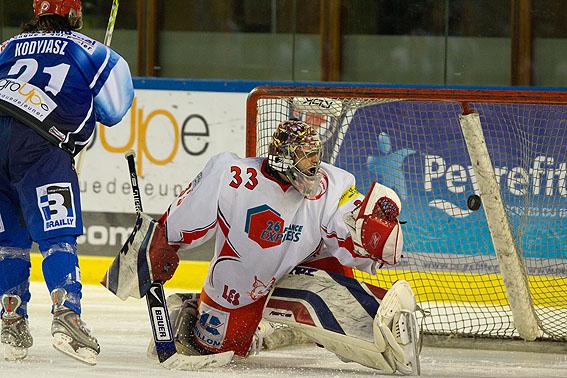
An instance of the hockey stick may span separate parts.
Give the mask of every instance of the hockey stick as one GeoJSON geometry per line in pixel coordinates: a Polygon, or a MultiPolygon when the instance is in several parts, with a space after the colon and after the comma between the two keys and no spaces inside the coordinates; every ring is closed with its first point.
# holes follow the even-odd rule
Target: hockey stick
{"type": "Polygon", "coordinates": [[[107,46],[110,46],[117,16],[117,13],[119,5],[119,0],[114,0],[112,6],[111,10],[104,40],[104,44],[107,46]]]}
{"type": "MultiPolygon", "coordinates": [[[[152,282],[150,287],[146,296],[148,310],[153,333],[153,337],[159,361],[162,363],[176,353],[176,348],[174,343],[172,329],[167,308],[162,282],[152,282]]],[[[141,197],[136,170],[134,151],[130,150],[125,154],[128,164],[129,173],[136,213],[139,214],[143,212],[141,197]]]]}
{"type": "MultiPolygon", "coordinates": [[[[148,292],[145,296],[146,298],[150,321],[152,327],[154,344],[159,361],[161,365],[169,369],[188,370],[197,370],[203,368],[218,367],[223,366],[231,362],[234,352],[230,351],[216,354],[202,355],[183,355],[178,353],[174,342],[172,329],[162,284],[161,282],[152,282],[148,292]]],[[[131,150],[125,154],[128,164],[130,179],[134,201],[135,209],[137,214],[142,213],[143,210],[135,163],[135,152],[131,150]]]]}
{"type": "MultiPolygon", "coordinates": [[[[104,41],[105,46],[110,46],[117,16],[117,13],[119,5],[119,0],[113,0],[113,2],[110,13],[106,31],[104,41]]],[[[79,176],[84,162],[84,156],[86,152],[86,146],[77,154],[77,161],[76,168],[77,176],[79,176]]]]}

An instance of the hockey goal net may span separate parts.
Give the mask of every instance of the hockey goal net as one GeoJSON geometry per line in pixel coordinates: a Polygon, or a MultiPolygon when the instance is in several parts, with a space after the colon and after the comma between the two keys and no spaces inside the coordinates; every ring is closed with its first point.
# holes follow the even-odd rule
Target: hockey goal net
{"type": "Polygon", "coordinates": [[[316,127],[324,144],[323,160],[351,172],[356,177],[358,190],[364,194],[374,180],[395,189],[403,201],[400,219],[407,222],[404,227],[404,257],[398,266],[384,266],[374,277],[358,272],[359,278],[386,288],[398,279],[406,279],[413,287],[420,305],[429,315],[422,318],[425,333],[510,338],[567,340],[567,175],[567,92],[545,91],[428,89],[422,88],[313,87],[259,87],[250,93],[247,104],[247,156],[266,156],[273,131],[278,123],[290,117],[297,117],[316,127]],[[476,210],[474,194],[482,197],[482,205],[476,210]]]}

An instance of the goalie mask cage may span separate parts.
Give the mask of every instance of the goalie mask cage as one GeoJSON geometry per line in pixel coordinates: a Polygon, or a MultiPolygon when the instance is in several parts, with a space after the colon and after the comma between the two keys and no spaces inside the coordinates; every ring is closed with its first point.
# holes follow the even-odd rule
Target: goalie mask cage
{"type": "Polygon", "coordinates": [[[554,91],[349,87],[306,86],[302,87],[258,87],[250,93],[247,103],[247,156],[267,156],[271,136],[278,123],[290,117],[298,117],[318,129],[323,143],[323,160],[355,174],[358,191],[365,194],[373,180],[395,189],[402,201],[400,220],[404,221],[404,257],[397,266],[383,266],[374,277],[356,271],[358,278],[388,289],[397,279],[406,279],[414,290],[419,304],[428,315],[421,318],[425,333],[508,338],[567,340],[567,92],[554,91]],[[481,196],[482,204],[478,210],[466,203],[474,193],[481,196]]]}

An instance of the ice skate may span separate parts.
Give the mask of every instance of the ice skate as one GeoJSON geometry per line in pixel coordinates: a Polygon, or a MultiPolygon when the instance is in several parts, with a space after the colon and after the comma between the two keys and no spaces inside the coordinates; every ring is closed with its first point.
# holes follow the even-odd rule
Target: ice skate
{"type": "Polygon", "coordinates": [[[4,346],[4,359],[10,361],[23,360],[27,355],[27,351],[33,344],[33,340],[29,330],[27,319],[20,315],[16,314],[16,310],[20,307],[21,303],[20,297],[15,295],[3,295],[1,301],[4,312],[2,316],[1,342],[4,346]]]}
{"type": "Polygon", "coordinates": [[[53,338],[53,344],[54,348],[80,361],[90,365],[95,365],[97,356],[100,352],[100,348],[97,340],[91,335],[89,330],[78,314],[63,305],[66,292],[61,289],[55,289],[51,294],[54,305],[54,311],[51,331],[53,338]]]}

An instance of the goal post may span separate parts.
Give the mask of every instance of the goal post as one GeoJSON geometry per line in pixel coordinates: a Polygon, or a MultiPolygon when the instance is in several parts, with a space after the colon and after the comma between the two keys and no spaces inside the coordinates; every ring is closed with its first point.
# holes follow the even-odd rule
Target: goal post
{"type": "Polygon", "coordinates": [[[520,336],[526,340],[533,341],[541,334],[533,308],[525,267],[517,249],[506,213],[498,184],[483,133],[479,113],[474,113],[460,115],[459,119],[465,142],[478,183],[479,190],[482,195],[483,206],[494,249],[499,262],[500,270],[513,316],[514,322],[520,336]]]}
{"type": "Polygon", "coordinates": [[[398,279],[407,279],[413,287],[421,307],[431,314],[423,319],[425,331],[434,334],[534,339],[540,338],[567,341],[567,212],[567,92],[551,90],[447,89],[435,88],[336,86],[265,86],[254,89],[249,95],[247,103],[247,132],[246,155],[251,156],[266,156],[271,136],[278,123],[290,117],[297,117],[318,128],[323,144],[323,159],[356,175],[358,191],[365,192],[374,180],[396,189],[402,200],[401,219],[408,222],[404,227],[404,257],[398,266],[385,266],[374,277],[357,272],[360,278],[386,288],[398,279]],[[472,195],[480,195],[481,209],[466,206],[472,195]]]}

